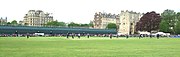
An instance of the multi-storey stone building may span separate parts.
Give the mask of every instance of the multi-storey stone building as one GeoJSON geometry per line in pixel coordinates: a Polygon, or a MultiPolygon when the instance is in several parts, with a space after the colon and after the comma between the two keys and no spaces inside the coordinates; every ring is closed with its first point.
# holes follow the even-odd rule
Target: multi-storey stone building
{"type": "Polygon", "coordinates": [[[50,13],[45,13],[41,10],[29,10],[27,14],[24,16],[23,25],[32,26],[42,26],[46,24],[48,23],[46,22],[50,22],[53,21],[53,16],[50,16],[50,13]]]}
{"type": "Polygon", "coordinates": [[[94,28],[99,29],[105,29],[108,24],[111,23],[116,23],[116,15],[114,14],[108,13],[110,14],[104,13],[98,12],[100,13],[95,13],[93,22],[94,28]]]}
{"type": "Polygon", "coordinates": [[[0,25],[5,25],[7,22],[7,16],[4,20],[1,16],[0,21],[0,25]]]}
{"type": "Polygon", "coordinates": [[[117,15],[116,19],[117,21],[116,22],[118,29],[117,28],[118,33],[125,34],[134,34],[136,32],[135,29],[136,23],[139,21],[143,14],[138,13],[131,11],[126,11],[128,10],[124,11],[121,11],[121,13],[117,15]]]}

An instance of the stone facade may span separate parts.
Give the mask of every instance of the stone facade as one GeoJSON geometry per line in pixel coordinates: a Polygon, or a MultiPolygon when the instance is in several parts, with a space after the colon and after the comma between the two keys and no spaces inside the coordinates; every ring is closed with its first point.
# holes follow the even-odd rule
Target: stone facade
{"type": "Polygon", "coordinates": [[[118,21],[116,21],[118,29],[117,27],[118,34],[119,33],[124,34],[128,34],[128,35],[130,34],[134,34],[136,32],[135,29],[136,23],[139,21],[143,14],[138,13],[131,11],[126,11],[128,10],[124,11],[121,11],[121,13],[117,15],[116,20],[118,21]]]}
{"type": "Polygon", "coordinates": [[[7,21],[7,16],[4,20],[1,16],[0,21],[0,25],[6,25],[7,21]]]}
{"type": "Polygon", "coordinates": [[[100,13],[95,13],[93,23],[95,29],[105,29],[108,24],[111,23],[116,23],[116,15],[114,14],[108,13],[110,14],[104,13],[98,12],[100,13]]]}
{"type": "Polygon", "coordinates": [[[45,13],[41,10],[29,10],[27,14],[24,16],[23,25],[32,26],[42,26],[46,24],[48,23],[46,22],[50,22],[53,21],[53,16],[50,16],[50,13],[45,13]]]}

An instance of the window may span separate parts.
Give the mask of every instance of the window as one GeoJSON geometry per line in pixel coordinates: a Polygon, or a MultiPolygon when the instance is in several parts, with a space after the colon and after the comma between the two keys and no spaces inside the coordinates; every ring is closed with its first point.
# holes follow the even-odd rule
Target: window
{"type": "Polygon", "coordinates": [[[122,24],[125,25],[125,23],[122,24]]]}
{"type": "Polygon", "coordinates": [[[133,25],[133,23],[130,24],[133,25]]]}

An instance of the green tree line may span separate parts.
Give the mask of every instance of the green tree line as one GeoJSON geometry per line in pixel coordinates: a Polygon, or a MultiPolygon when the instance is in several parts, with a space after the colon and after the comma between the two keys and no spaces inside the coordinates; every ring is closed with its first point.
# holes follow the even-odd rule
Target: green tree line
{"type": "Polygon", "coordinates": [[[180,12],[177,12],[177,14],[174,10],[170,10],[169,9],[165,10],[162,14],[161,12],[161,20],[160,27],[160,31],[165,32],[167,32],[173,34],[180,34],[180,12]]]}

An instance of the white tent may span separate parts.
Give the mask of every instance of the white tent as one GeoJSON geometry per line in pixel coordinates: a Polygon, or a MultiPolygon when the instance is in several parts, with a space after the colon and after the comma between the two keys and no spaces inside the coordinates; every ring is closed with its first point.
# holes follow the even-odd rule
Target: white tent
{"type": "Polygon", "coordinates": [[[139,34],[143,34],[150,35],[150,32],[139,32],[139,34]]]}

